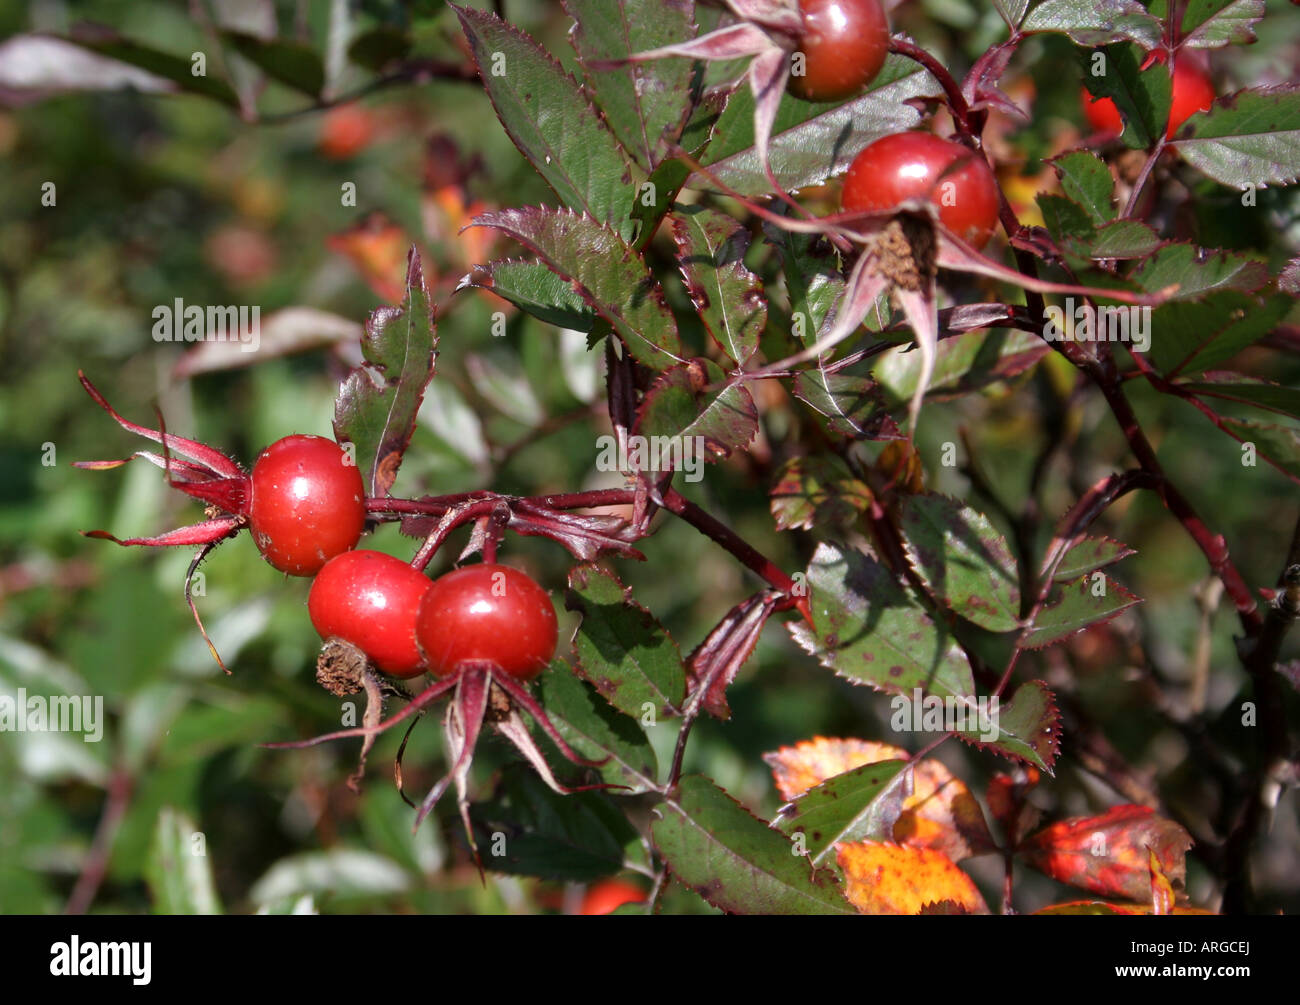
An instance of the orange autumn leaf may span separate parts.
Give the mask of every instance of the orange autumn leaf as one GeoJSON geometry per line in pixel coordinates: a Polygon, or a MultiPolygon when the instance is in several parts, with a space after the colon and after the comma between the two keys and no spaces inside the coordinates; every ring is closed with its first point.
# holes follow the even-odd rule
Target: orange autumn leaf
{"type": "Polygon", "coordinates": [[[943,854],[932,849],[908,847],[884,842],[853,842],[837,845],[838,862],[844,873],[844,889],[847,899],[863,914],[917,915],[924,912],[987,914],[988,909],[970,877],[943,854]]]}
{"type": "Polygon", "coordinates": [[[386,303],[399,303],[403,300],[407,253],[411,243],[403,229],[390,221],[382,213],[372,213],[353,227],[326,238],[326,247],[348,258],[372,290],[386,303]]]}
{"type": "Polygon", "coordinates": [[[907,760],[909,755],[903,749],[888,744],[864,740],[815,737],[764,755],[764,760],[772,767],[774,780],[779,793],[788,802],[831,777],[866,765],[894,759],[907,760]]]}
{"type": "Polygon", "coordinates": [[[471,227],[472,221],[492,208],[488,203],[470,196],[468,186],[471,180],[482,174],[483,167],[480,155],[464,156],[455,140],[445,135],[434,135],[426,144],[422,190],[422,216],[426,240],[443,248],[444,260],[462,268],[473,268],[489,261],[497,235],[491,228],[471,227]]]}
{"type": "Polygon", "coordinates": [[[903,811],[893,829],[894,840],[911,846],[928,848],[941,852],[955,862],[997,850],[981,808],[963,781],[954,777],[944,763],[928,758],[915,767],[913,793],[903,802],[903,811]]]}
{"type": "MultiPolygon", "coordinates": [[[[954,861],[996,850],[981,808],[964,783],[939,761],[927,759],[915,766],[909,794],[903,801],[902,810],[891,835],[901,844],[938,850],[954,861]]],[[[817,737],[764,756],[772,767],[776,786],[785,800],[791,800],[827,779],[862,766],[888,760],[909,760],[909,753],[901,748],[873,741],[817,737]]]]}
{"type": "Polygon", "coordinates": [[[1193,844],[1192,838],[1179,824],[1157,815],[1149,806],[1120,805],[1099,816],[1068,819],[1049,826],[1032,835],[1020,849],[1027,863],[1055,879],[1104,896],[1115,896],[1138,902],[1149,902],[1152,894],[1148,848],[1156,857],[1163,875],[1180,887],[1184,882],[1186,873],[1185,853],[1193,844]]]}

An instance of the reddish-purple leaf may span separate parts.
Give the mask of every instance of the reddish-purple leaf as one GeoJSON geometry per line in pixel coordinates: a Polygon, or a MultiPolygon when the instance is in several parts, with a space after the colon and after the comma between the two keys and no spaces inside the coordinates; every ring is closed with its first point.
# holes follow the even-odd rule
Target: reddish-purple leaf
{"type": "Polygon", "coordinates": [[[995,717],[991,715],[999,736],[991,740],[981,738],[978,728],[958,731],[956,735],[964,741],[982,749],[990,749],[1004,756],[1030,764],[1051,774],[1058,754],[1061,730],[1060,714],[1052,692],[1043,681],[1030,681],[1019,688],[1009,702],[1000,702],[995,717]]]}
{"type": "Polygon", "coordinates": [[[771,510],[778,530],[818,528],[821,532],[835,534],[850,530],[860,516],[871,504],[871,491],[865,484],[853,476],[845,462],[838,457],[829,454],[792,457],[781,469],[771,492],[771,510]]]}
{"type": "Polygon", "coordinates": [[[1053,579],[1059,582],[1072,580],[1094,570],[1110,565],[1136,553],[1133,548],[1107,537],[1086,537],[1070,548],[1062,558],[1053,573],[1053,579]]]}
{"type": "Polygon", "coordinates": [[[708,713],[724,721],[731,717],[726,698],[726,690],[753,651],[779,597],[775,591],[764,591],[747,599],[730,610],[689,657],[686,665],[690,689],[708,713]]]}
{"type": "MultiPolygon", "coordinates": [[[[115,410],[89,380],[82,371],[78,371],[78,378],[89,395],[102,408],[124,429],[163,445],[170,451],[191,459],[215,474],[227,478],[242,479],[246,476],[236,463],[218,451],[202,443],[139,425],[126,419],[115,410]]],[[[98,464],[104,462],[89,462],[98,464]]]]}
{"type": "Polygon", "coordinates": [[[105,531],[97,530],[80,532],[87,537],[108,540],[123,546],[185,546],[203,545],[218,541],[241,528],[244,524],[243,518],[236,516],[227,516],[180,528],[153,537],[120,539],[105,531]]]}
{"type": "Polygon", "coordinates": [[[334,427],[336,439],[356,445],[355,460],[369,495],[385,496],[395,481],[402,457],[415,429],[416,418],[426,388],[434,373],[437,341],[434,308],[426,288],[419,253],[413,246],[408,256],[405,297],[401,307],[382,307],[370,314],[361,346],[365,362],[353,370],[342,384],[335,404],[334,427]]]}

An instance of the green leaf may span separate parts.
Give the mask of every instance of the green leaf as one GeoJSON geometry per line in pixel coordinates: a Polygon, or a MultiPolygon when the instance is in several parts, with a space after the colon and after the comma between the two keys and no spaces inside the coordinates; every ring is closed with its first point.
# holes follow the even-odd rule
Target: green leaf
{"type": "Polygon", "coordinates": [[[609,761],[597,768],[604,782],[628,786],[630,794],[650,791],[655,787],[658,768],[654,749],[637,721],[617,711],[586,683],[579,679],[564,661],[556,660],[540,680],[540,698],[549,716],[566,741],[582,756],[595,760],[610,757],[609,761]]]}
{"type": "Polygon", "coordinates": [[[582,615],[582,621],[573,639],[577,671],[595,686],[604,698],[627,715],[640,719],[649,703],[657,719],[675,715],[685,696],[685,670],[678,647],[659,622],[649,612],[627,596],[628,591],[614,575],[594,565],[580,565],[571,569],[565,607],[582,615]]]}
{"type": "Polygon", "coordinates": [[[1244,443],[1253,444],[1258,452],[1294,481],[1300,481],[1300,428],[1293,426],[1242,420],[1225,416],[1220,418],[1228,432],[1244,443]]]}
{"type": "Polygon", "coordinates": [[[1151,357],[1157,368],[1165,374],[1194,374],[1219,365],[1269,333],[1286,314],[1292,302],[1290,297],[1278,295],[1261,302],[1258,298],[1232,290],[1222,290],[1195,302],[1176,301],[1161,305],[1152,312],[1151,329],[1153,335],[1151,357]]]}
{"type": "Polygon", "coordinates": [[[498,116],[513,142],[568,207],[581,212],[619,232],[625,241],[632,236],[628,212],[644,174],[633,167],[578,83],[531,37],[490,13],[454,6],[478,64],[482,80],[498,116]]]}
{"type": "Polygon", "coordinates": [[[1086,151],[1073,151],[1053,158],[1049,161],[1061,180],[1062,189],[1066,196],[1082,207],[1094,224],[1099,225],[1113,219],[1115,214],[1113,189],[1114,185],[1108,166],[1093,153],[1086,151]]]}
{"type": "Polygon", "coordinates": [[[823,418],[828,429],[837,434],[853,439],[891,440],[903,438],[896,422],[888,413],[880,386],[866,377],[827,373],[819,367],[798,372],[791,393],[823,418]]]}
{"type": "Polygon", "coordinates": [[[840,533],[855,524],[859,515],[870,506],[871,494],[867,486],[853,477],[846,463],[833,454],[792,457],[780,470],[771,493],[771,510],[778,530],[823,528],[830,533],[840,533]]]}
{"type": "Polygon", "coordinates": [[[667,145],[677,140],[684,121],[683,110],[690,104],[694,61],[678,58],[629,63],[619,68],[593,71],[590,65],[601,60],[615,61],[637,53],[680,42],[694,35],[693,4],[681,0],[565,0],[565,8],[576,23],[570,35],[589,87],[615,136],[645,170],[650,170],[661,162],[667,145]]]}
{"type": "Polygon", "coordinates": [[[896,806],[892,809],[882,805],[891,801],[880,798],[896,791],[902,780],[898,775],[909,763],[904,760],[886,760],[865,765],[832,777],[799,796],[781,810],[773,824],[788,835],[804,834],[808,854],[814,863],[820,862],[824,854],[838,842],[859,841],[888,841],[893,839],[893,829],[898,815],[896,806]]]}
{"type": "MultiPolygon", "coordinates": [[[[660,437],[673,448],[680,444],[684,471],[707,461],[717,461],[746,446],[758,431],[758,416],[751,394],[743,384],[727,384],[717,364],[700,359],[665,371],[647,391],[639,409],[633,433],[646,438],[660,437]]],[[[656,466],[652,455],[643,470],[667,471],[670,467],[661,455],[656,466]]]]}
{"type": "Polygon", "coordinates": [[[680,157],[663,160],[647,178],[633,204],[630,215],[638,224],[636,236],[631,244],[636,251],[643,251],[653,238],[662,221],[673,207],[676,198],[691,172],[691,168],[680,157]]]}
{"type": "Polygon", "coordinates": [[[554,792],[532,771],[521,767],[505,772],[499,798],[471,807],[471,816],[477,842],[488,870],[510,874],[536,876],[555,880],[588,881],[622,871],[630,863],[643,858],[640,835],[607,796],[596,792],[580,792],[565,796],[554,792]]]}
{"type": "Polygon", "coordinates": [[[887,569],[871,557],[827,542],[820,543],[807,570],[810,606],[814,617],[814,629],[800,622],[789,622],[789,631],[802,648],[845,679],[891,693],[910,694],[915,687],[940,696],[968,696],[974,689],[970,665],[948,631],[937,623],[902,588],[887,569]]]}
{"type": "Polygon", "coordinates": [[[1159,249],[1163,242],[1159,235],[1146,223],[1130,219],[1112,220],[1101,226],[1089,237],[1086,247],[1073,241],[1071,248],[1082,257],[1087,257],[1094,260],[1109,259],[1127,260],[1145,258],[1159,249]]]}
{"type": "Polygon", "coordinates": [[[189,816],[167,805],[159,813],[153,841],[146,867],[145,877],[150,889],[153,913],[165,915],[214,915],[223,913],[214,885],[210,858],[207,854],[206,840],[189,816]]]}
{"type": "Polygon", "coordinates": [[[675,321],[665,302],[662,288],[636,253],[619,236],[588,217],[534,206],[488,213],[475,219],[475,224],[497,229],[525,245],[562,279],[573,283],[585,302],[612,325],[633,356],[653,370],[663,370],[680,361],[681,347],[675,321]]]}
{"type": "Polygon", "coordinates": [[[504,260],[490,263],[463,278],[457,289],[472,287],[489,290],[545,323],[585,333],[592,331],[598,320],[594,312],[568,282],[540,263],[511,260],[504,260]]]}
{"type": "Polygon", "coordinates": [[[1084,208],[1072,200],[1052,193],[1039,192],[1035,197],[1049,232],[1058,243],[1065,243],[1073,238],[1090,239],[1095,229],[1094,222],[1084,208]]]}
{"type": "Polygon", "coordinates": [[[348,46],[348,60],[374,72],[380,72],[390,64],[407,56],[412,46],[412,38],[405,32],[390,25],[378,25],[367,30],[356,36],[348,46]]]}
{"type": "Polygon", "coordinates": [[[369,496],[385,496],[394,482],[403,455],[413,433],[425,390],[433,375],[437,341],[434,309],[425,284],[419,252],[413,247],[408,255],[405,296],[401,308],[382,307],[369,316],[361,346],[365,363],[354,369],[342,383],[335,404],[334,429],[337,441],[355,444],[355,458],[369,496]]]}
{"type": "Polygon", "coordinates": [[[1075,582],[1063,585],[1060,589],[1060,596],[1041,611],[1028,635],[1018,643],[1022,649],[1039,649],[1055,644],[1092,625],[1107,622],[1123,611],[1140,602],[1140,598],[1133,595],[1103,573],[1085,575],[1075,582]]]}
{"type": "Polygon", "coordinates": [[[1172,295],[1173,300],[1194,299],[1214,290],[1233,289],[1252,292],[1266,285],[1270,278],[1266,264],[1262,260],[1225,251],[1210,253],[1186,243],[1172,243],[1163,247],[1131,277],[1141,290],[1154,293],[1177,283],[1178,289],[1172,295]]]}
{"type": "Polygon", "coordinates": [[[1024,32],[1058,32],[1067,34],[1073,41],[1082,46],[1097,46],[1126,41],[1138,42],[1147,50],[1154,48],[1162,39],[1162,25],[1134,0],[1114,0],[1105,4],[1092,0],[1042,0],[1024,20],[1021,27],[1024,32]]]}
{"type": "Polygon", "coordinates": [[[789,838],[759,820],[707,778],[693,774],[682,779],[675,797],[661,803],[651,828],[654,842],[676,878],[711,904],[729,913],[786,915],[855,914],[843,896],[832,868],[815,869],[805,857],[796,854],[789,838]]]}
{"type": "Polygon", "coordinates": [[[1205,174],[1224,185],[1239,189],[1249,186],[1283,186],[1293,184],[1300,173],[1300,83],[1248,89],[1216,101],[1209,112],[1193,114],[1179,130],[1173,143],[1185,160],[1205,174]]]}
{"type": "Polygon", "coordinates": [[[1019,26],[1023,19],[1029,6],[1029,0],[993,0],[993,4],[1007,23],[1012,26],[1019,26]]]}
{"type": "Polygon", "coordinates": [[[1265,13],[1265,0],[1189,0],[1182,18],[1183,48],[1216,48],[1231,44],[1249,44],[1257,41],[1253,25],[1263,18],[1265,13]]]}
{"type": "Polygon", "coordinates": [[[982,514],[949,497],[931,494],[909,496],[904,502],[901,519],[905,548],[910,562],[932,594],[948,608],[977,625],[995,632],[1015,630],[1019,625],[1020,594],[1015,561],[1003,537],[982,514]]]}
{"type": "MultiPolygon", "coordinates": [[[[790,191],[817,184],[846,170],[858,152],[877,138],[912,128],[920,122],[918,112],[905,102],[913,98],[938,95],[940,88],[928,71],[918,70],[914,62],[892,54],[865,95],[844,103],[814,104],[784,95],[773,128],[769,159],[772,169],[785,188],[790,191]]],[[[753,129],[754,100],[748,86],[734,90],[715,126],[714,135],[704,163],[717,178],[743,195],[769,195],[771,186],[758,161],[753,129]]],[[[687,187],[710,188],[713,183],[701,176],[694,176],[687,187]]]]}
{"type": "MultiPolygon", "coordinates": [[[[998,731],[998,738],[990,741],[981,741],[978,730],[968,730],[957,734],[962,740],[982,749],[991,749],[1003,755],[1032,764],[1051,775],[1058,754],[1061,729],[1060,716],[1052,691],[1042,681],[1031,681],[1019,687],[1010,702],[999,703],[995,721],[998,731]]],[[[990,719],[994,715],[990,707],[990,719]]]]}
{"type": "MultiPolygon", "coordinates": [[[[1016,376],[1035,364],[1051,350],[1039,336],[1019,330],[993,330],[989,331],[972,331],[941,340],[937,348],[935,364],[928,395],[934,397],[958,394],[1016,376]]],[[[920,376],[922,355],[909,347],[894,348],[882,355],[873,372],[885,394],[890,408],[910,402],[920,376]]]]}
{"type": "Polygon", "coordinates": [[[1279,385],[1229,372],[1205,373],[1200,381],[1179,382],[1179,386],[1186,390],[1204,397],[1213,397],[1240,402],[1300,419],[1300,389],[1279,385]]]}
{"type": "Polygon", "coordinates": [[[1088,91],[1095,97],[1107,97],[1113,100],[1124,122],[1121,138],[1129,148],[1150,149],[1166,132],[1172,95],[1172,84],[1168,68],[1158,63],[1144,71],[1140,69],[1143,59],[1141,52],[1130,45],[1109,45],[1104,50],[1103,74],[1094,76],[1094,54],[1079,52],[1084,71],[1083,80],[1088,91]]]}
{"type": "Polygon", "coordinates": [[[681,206],[672,214],[673,234],[678,250],[678,262],[691,300],[715,342],[734,362],[742,367],[754,355],[767,318],[767,304],[761,280],[744,265],[744,258],[750,243],[750,231],[733,218],[703,206],[681,206]]]}
{"type": "Polygon", "coordinates": [[[1058,582],[1075,579],[1091,571],[1110,565],[1136,553],[1134,549],[1107,537],[1086,537],[1073,546],[1063,557],[1053,575],[1053,579],[1058,582]]]}
{"type": "Polygon", "coordinates": [[[768,239],[777,246],[782,258],[784,275],[791,313],[793,334],[797,338],[814,341],[828,332],[833,321],[832,310],[842,295],[845,285],[838,256],[833,246],[823,236],[794,233],[765,222],[764,231],[768,239]]]}
{"type": "Polygon", "coordinates": [[[244,32],[227,30],[222,34],[238,53],[272,78],[312,98],[318,97],[325,85],[324,67],[320,57],[309,45],[285,39],[265,39],[244,32]]]}
{"type": "Polygon", "coordinates": [[[79,34],[66,40],[83,48],[126,64],[137,67],[174,83],[183,91],[212,98],[232,108],[240,106],[239,97],[226,81],[204,74],[195,76],[190,59],[163,52],[122,37],[112,30],[96,25],[93,33],[79,34]]]}

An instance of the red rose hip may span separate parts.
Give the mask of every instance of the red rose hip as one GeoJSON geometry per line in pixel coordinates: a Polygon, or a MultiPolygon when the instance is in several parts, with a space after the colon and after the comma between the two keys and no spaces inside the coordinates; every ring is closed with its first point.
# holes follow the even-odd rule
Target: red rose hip
{"type": "Polygon", "coordinates": [[[596,883],[590,886],[582,900],[578,913],[582,915],[608,915],[625,904],[646,902],[646,892],[640,887],[626,880],[618,879],[608,879],[596,883]]]}
{"type": "Polygon", "coordinates": [[[316,574],[330,558],[354,547],[365,528],[365,489],[359,471],[346,452],[335,441],[314,435],[291,435],[272,444],[259,455],[250,478],[249,525],[254,541],[270,565],[290,575],[308,576],[316,574]]]}
{"type": "Polygon", "coordinates": [[[468,662],[486,662],[517,678],[527,680],[539,675],[553,657],[558,637],[557,619],[547,593],[526,574],[505,565],[481,564],[458,569],[435,580],[421,602],[416,624],[416,638],[430,670],[437,676],[450,676],[468,662]]]}
{"type": "Polygon", "coordinates": [[[337,555],[326,563],[314,579],[308,601],[309,617],[322,639],[339,638],[356,645],[382,671],[397,677],[413,677],[424,671],[423,659],[415,640],[416,619],[421,601],[432,584],[427,577],[398,558],[373,550],[351,550],[337,555]]]}
{"type": "MultiPolygon", "coordinates": [[[[1166,139],[1171,139],[1184,122],[1195,112],[1209,110],[1216,96],[1209,78],[1192,63],[1181,61],[1176,64],[1172,81],[1171,105],[1166,131],[1166,139]]],[[[1123,128],[1123,120],[1113,100],[1109,98],[1093,98],[1085,86],[1080,93],[1084,112],[1090,126],[1096,132],[1120,133],[1123,128]]]]}
{"type": "Polygon", "coordinates": [[[802,61],[796,56],[786,90],[795,96],[810,101],[834,101],[854,96],[876,77],[887,56],[889,43],[889,27],[887,18],[878,0],[800,0],[799,9],[803,25],[796,52],[802,54],[802,61]]]}
{"type": "Polygon", "coordinates": [[[988,242],[998,219],[999,193],[992,171],[981,155],[957,143],[923,132],[905,132],[882,137],[863,149],[853,161],[846,176],[842,194],[842,209],[847,212],[887,211],[909,198],[929,199],[937,208],[940,221],[958,237],[978,250],[988,242]]]}

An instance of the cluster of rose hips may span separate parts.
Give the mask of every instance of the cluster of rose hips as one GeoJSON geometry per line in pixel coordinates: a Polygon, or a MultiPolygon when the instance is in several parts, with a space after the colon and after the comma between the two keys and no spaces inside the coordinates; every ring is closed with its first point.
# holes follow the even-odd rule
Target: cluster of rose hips
{"type": "MultiPolygon", "coordinates": [[[[470,662],[488,665],[523,681],[540,674],[555,652],[558,622],[546,593],[528,575],[507,566],[483,564],[458,569],[433,581],[407,563],[379,551],[354,550],[365,529],[368,508],[361,474],[351,455],[335,441],[320,436],[296,434],[279,439],[261,452],[248,476],[228,457],[198,442],[136,425],[118,415],[83,375],[81,381],[93,398],[127,429],[161,443],[168,452],[162,457],[145,451],[136,454],[167,469],[172,486],[209,504],[208,522],[156,537],[119,542],[146,545],[213,544],[247,527],[266,562],[289,576],[315,576],[308,600],[310,618],[323,640],[338,639],[357,647],[378,670],[405,679],[428,671],[439,677],[452,677],[470,662]]],[[[124,461],[79,462],[78,466],[95,469],[119,466],[124,461]]],[[[112,537],[98,530],[92,536],[112,537]]]]}
{"type": "Polygon", "coordinates": [[[319,436],[292,435],[273,443],[260,454],[250,475],[249,524],[256,545],[271,566],[292,575],[315,576],[307,602],[312,623],[323,639],[341,639],[361,650],[378,669],[395,677],[410,678],[428,670],[438,677],[450,677],[471,661],[488,663],[518,679],[531,679],[543,670],[554,653],[557,639],[557,621],[547,594],[528,575],[504,565],[480,564],[458,569],[433,581],[404,561],[381,552],[355,548],[365,527],[365,491],[357,466],[337,443],[319,436]]]}
{"type": "MultiPolygon", "coordinates": [[[[207,521],[152,537],[120,540],[101,530],[86,533],[129,546],[199,545],[190,573],[215,545],[247,528],[267,563],[289,575],[314,577],[308,600],[309,617],[324,642],[317,670],[317,682],[339,696],[365,689],[372,699],[401,687],[383,687],[370,668],[403,679],[429,673],[436,679],[387,720],[366,718],[368,724],[303,741],[269,744],[273,747],[303,747],[343,737],[364,737],[361,764],[377,733],[421,713],[442,695],[453,694],[443,726],[452,768],[421,803],[417,827],[454,781],[471,848],[474,842],[465,792],[468,770],[482,726],[488,722],[513,743],[551,787],[562,794],[605,785],[570,788],[558,782],[519,714],[525,711],[571,763],[586,767],[599,765],[574,753],[525,684],[544,670],[556,651],[558,623],[548,594],[524,572],[495,562],[495,546],[484,563],[465,566],[431,581],[422,571],[425,550],[410,564],[382,552],[357,548],[370,510],[383,511],[385,500],[368,500],[362,476],[349,449],[318,435],[290,435],[264,449],[248,473],[230,458],[205,444],[131,422],[115,411],[83,374],[80,381],[92,398],[124,428],[163,446],[162,452],[139,451],[133,455],[165,469],[170,486],[206,503],[207,521]]],[[[76,462],[80,468],[116,468],[127,460],[76,462]]]]}

